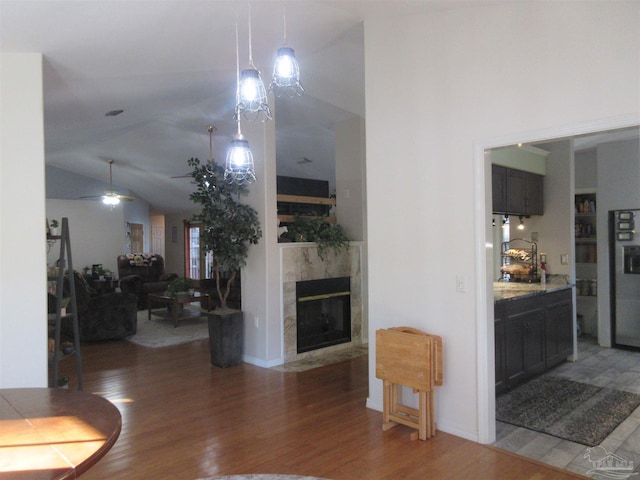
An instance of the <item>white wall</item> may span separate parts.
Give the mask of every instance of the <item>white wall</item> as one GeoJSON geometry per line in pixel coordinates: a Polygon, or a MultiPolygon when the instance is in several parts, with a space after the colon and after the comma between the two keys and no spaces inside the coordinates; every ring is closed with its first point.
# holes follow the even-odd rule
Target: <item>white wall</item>
{"type": "Polygon", "coordinates": [[[382,382],[375,377],[375,330],[393,325],[409,325],[444,337],[444,385],[436,392],[436,412],[439,429],[472,439],[490,443],[496,434],[490,418],[494,409],[493,373],[493,308],[486,283],[492,278],[487,268],[487,227],[491,213],[485,189],[484,149],[551,137],[552,128],[559,134],[600,130],[602,119],[618,118],[619,127],[639,120],[640,52],[638,46],[640,4],[627,2],[521,2],[456,10],[421,16],[368,20],[365,25],[367,187],[368,203],[370,377],[368,406],[382,410],[382,382]],[[456,292],[456,275],[465,279],[466,293],[456,292]]]}
{"type": "Polygon", "coordinates": [[[365,144],[365,120],[361,117],[354,117],[348,120],[336,124],[335,129],[336,198],[337,202],[336,214],[338,223],[342,226],[349,239],[353,241],[365,241],[366,222],[366,210],[365,165],[366,161],[365,144]]]}
{"type": "Polygon", "coordinates": [[[165,273],[177,273],[180,277],[185,276],[184,246],[184,221],[191,219],[193,212],[184,212],[179,214],[171,214],[165,216],[165,273]]]}
{"type": "MultiPolygon", "coordinates": [[[[46,204],[46,213],[49,220],[65,217],[69,218],[70,242],[74,269],[81,272],[85,266],[90,267],[94,264],[102,264],[104,269],[110,269],[117,277],[117,256],[126,253],[123,249],[125,234],[123,211],[122,203],[112,209],[99,201],[66,200],[47,199],[46,204]]],[[[47,266],[54,266],[59,256],[60,245],[58,241],[49,251],[47,255],[47,266]]]]}
{"type": "Polygon", "coordinates": [[[538,232],[538,254],[547,253],[547,273],[572,276],[571,262],[565,265],[561,265],[561,255],[567,255],[569,259],[573,259],[573,236],[574,226],[572,213],[574,208],[573,191],[573,162],[572,143],[569,139],[547,144],[543,147],[550,152],[546,164],[547,173],[544,179],[544,215],[524,219],[525,230],[521,231],[517,229],[519,222],[518,217],[512,217],[511,232],[511,238],[524,238],[530,241],[532,232],[538,232]]]}
{"type": "MultiPolygon", "coordinates": [[[[244,361],[258,365],[267,367],[282,363],[283,349],[283,331],[282,298],[280,275],[280,257],[277,239],[278,235],[277,230],[276,169],[275,123],[272,121],[263,123],[258,122],[243,124],[242,131],[249,141],[254,158],[257,181],[249,186],[249,195],[243,200],[257,210],[263,235],[258,244],[250,246],[246,266],[241,273],[242,308],[245,322],[244,361]]],[[[277,119],[277,110],[272,110],[277,119]]],[[[270,105],[274,106],[271,98],[270,105]]]]}
{"type": "Polygon", "coordinates": [[[47,386],[46,272],[44,143],[42,71],[42,54],[1,54],[0,59],[0,322],[0,388],[47,386]]]}

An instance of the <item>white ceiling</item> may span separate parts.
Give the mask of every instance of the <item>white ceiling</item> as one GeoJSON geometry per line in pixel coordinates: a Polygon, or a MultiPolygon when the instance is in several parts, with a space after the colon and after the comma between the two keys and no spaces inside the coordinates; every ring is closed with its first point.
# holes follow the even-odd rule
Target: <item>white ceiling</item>
{"type": "MultiPolygon", "coordinates": [[[[213,157],[221,161],[236,127],[232,118],[236,84],[235,19],[238,14],[240,69],[249,64],[249,5],[248,1],[198,0],[33,0],[0,0],[0,46],[2,52],[40,52],[44,54],[45,165],[103,181],[108,181],[107,159],[114,159],[114,184],[149,202],[153,212],[168,213],[191,209],[189,179],[171,179],[189,172],[186,162],[190,157],[209,158],[208,124],[216,126],[213,157]],[[125,112],[113,118],[104,114],[117,108],[125,112]]],[[[300,64],[306,94],[301,98],[276,100],[277,160],[279,174],[333,180],[333,124],[357,114],[364,117],[363,19],[370,15],[402,14],[468,6],[477,2],[449,0],[395,1],[251,1],[253,59],[267,85],[270,80],[273,55],[283,41],[283,5],[286,9],[288,45],[294,48],[300,64]],[[304,156],[313,162],[297,163],[304,156]]]]}
{"type": "MultiPolygon", "coordinates": [[[[0,0],[0,52],[40,52],[44,54],[45,157],[47,166],[104,182],[108,182],[108,159],[114,159],[113,184],[146,200],[154,213],[171,213],[193,209],[188,197],[193,188],[188,178],[170,178],[188,173],[187,158],[209,158],[208,124],[216,127],[213,156],[220,161],[236,128],[232,116],[236,82],[235,21],[237,12],[239,33],[240,69],[248,66],[248,1],[211,0],[0,0]],[[104,114],[113,109],[124,109],[124,113],[113,118],[104,114]]],[[[405,15],[511,1],[507,0],[255,0],[251,2],[253,59],[267,84],[270,80],[273,55],[282,44],[283,5],[286,9],[288,45],[294,48],[301,67],[305,96],[292,99],[277,99],[275,107],[277,163],[278,174],[334,180],[334,124],[355,115],[364,116],[363,19],[373,16],[405,15]],[[312,163],[299,163],[300,158],[309,158],[312,163]]],[[[100,195],[96,183],[71,174],[65,192],[100,195]]]]}

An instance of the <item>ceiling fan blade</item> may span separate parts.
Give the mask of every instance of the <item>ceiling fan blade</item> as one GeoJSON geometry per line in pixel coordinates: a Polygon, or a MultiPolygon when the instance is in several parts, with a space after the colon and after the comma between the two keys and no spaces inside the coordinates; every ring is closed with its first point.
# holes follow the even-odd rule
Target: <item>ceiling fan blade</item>
{"type": "Polygon", "coordinates": [[[183,175],[171,176],[170,178],[174,179],[181,178],[191,178],[192,176],[192,174],[190,173],[188,174],[183,175]]]}
{"type": "Polygon", "coordinates": [[[109,164],[109,190],[105,191],[103,195],[99,195],[81,196],[80,199],[96,200],[102,200],[106,197],[115,197],[120,200],[125,201],[132,201],[136,199],[136,196],[126,195],[122,195],[113,190],[112,173],[112,166],[114,162],[111,159],[106,162],[109,164]]]}

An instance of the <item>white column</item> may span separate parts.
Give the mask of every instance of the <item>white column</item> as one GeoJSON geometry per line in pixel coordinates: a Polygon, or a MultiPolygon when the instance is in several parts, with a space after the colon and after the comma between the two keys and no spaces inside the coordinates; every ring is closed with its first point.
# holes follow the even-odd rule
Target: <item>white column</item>
{"type": "Polygon", "coordinates": [[[42,54],[0,54],[0,102],[1,106],[0,127],[0,388],[47,386],[47,326],[46,241],[43,100],[42,54]]]}

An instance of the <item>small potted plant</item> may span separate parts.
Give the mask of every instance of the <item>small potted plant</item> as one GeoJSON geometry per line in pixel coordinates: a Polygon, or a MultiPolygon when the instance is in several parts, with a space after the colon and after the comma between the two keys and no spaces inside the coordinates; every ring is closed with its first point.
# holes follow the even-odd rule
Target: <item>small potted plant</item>
{"type": "Polygon", "coordinates": [[[61,316],[65,316],[67,312],[66,311],[68,305],[71,299],[68,297],[63,297],[61,301],[61,316]]]}
{"type": "Polygon", "coordinates": [[[54,219],[53,218],[50,222],[50,235],[53,236],[57,236],[58,234],[58,230],[59,224],[58,220],[54,219]]]}
{"type": "Polygon", "coordinates": [[[288,226],[287,237],[294,242],[315,242],[317,245],[317,252],[320,259],[324,260],[327,250],[331,250],[336,255],[349,248],[349,240],[340,225],[333,225],[325,222],[323,217],[317,216],[301,216],[294,216],[294,222],[288,226]]]}
{"type": "Polygon", "coordinates": [[[189,290],[192,289],[192,283],[190,279],[182,277],[180,277],[173,280],[168,284],[167,289],[167,294],[172,297],[183,296],[189,295],[189,290]]]}

